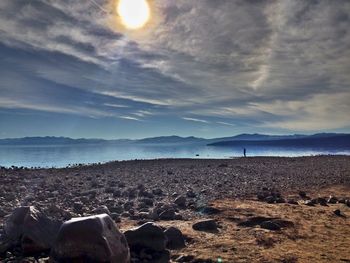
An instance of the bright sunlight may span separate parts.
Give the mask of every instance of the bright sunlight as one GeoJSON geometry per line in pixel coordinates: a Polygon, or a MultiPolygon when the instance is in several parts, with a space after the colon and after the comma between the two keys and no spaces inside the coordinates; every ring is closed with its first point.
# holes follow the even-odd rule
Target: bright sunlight
{"type": "Polygon", "coordinates": [[[150,17],[150,8],[148,3],[147,0],[119,0],[117,7],[117,11],[119,16],[120,16],[122,24],[129,29],[138,29],[143,27],[148,21],[150,17]]]}

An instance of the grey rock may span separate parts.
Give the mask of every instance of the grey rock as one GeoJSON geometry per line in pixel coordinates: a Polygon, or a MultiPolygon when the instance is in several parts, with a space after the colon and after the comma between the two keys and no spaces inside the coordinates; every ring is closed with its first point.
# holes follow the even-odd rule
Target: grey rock
{"type": "Polygon", "coordinates": [[[78,213],[81,213],[83,211],[84,205],[80,202],[75,202],[73,205],[74,211],[78,213]]]}
{"type": "Polygon", "coordinates": [[[196,196],[196,195],[192,190],[188,190],[186,194],[187,196],[187,197],[191,198],[195,198],[196,196]]]}
{"type": "Polygon", "coordinates": [[[277,223],[272,220],[270,221],[265,221],[260,224],[260,227],[265,229],[272,230],[276,231],[281,229],[281,226],[277,223]]]}
{"type": "Polygon", "coordinates": [[[176,198],[174,202],[175,204],[182,208],[186,206],[186,197],[182,196],[180,196],[176,198]]]}
{"type": "Polygon", "coordinates": [[[110,208],[110,211],[113,213],[117,213],[122,214],[120,213],[124,212],[124,208],[120,205],[116,205],[116,206],[110,208]]]}
{"type": "Polygon", "coordinates": [[[131,249],[138,247],[148,248],[157,251],[162,251],[166,249],[166,238],[164,233],[162,229],[158,226],[153,223],[149,222],[140,226],[140,227],[129,230],[127,230],[124,234],[131,249]]]}
{"type": "Polygon", "coordinates": [[[110,215],[111,213],[107,207],[108,206],[101,206],[93,210],[93,214],[97,215],[100,214],[106,214],[110,215]]]}
{"type": "Polygon", "coordinates": [[[8,214],[4,211],[4,210],[0,208],[0,217],[3,217],[8,214]]]}
{"type": "Polygon", "coordinates": [[[209,206],[202,206],[204,207],[199,207],[197,210],[199,213],[208,215],[212,215],[219,214],[221,211],[219,209],[209,206]]]}
{"type": "Polygon", "coordinates": [[[51,220],[34,207],[32,206],[28,206],[26,207],[20,207],[15,209],[11,215],[7,217],[4,223],[4,235],[7,241],[10,246],[20,245],[24,253],[35,253],[43,251],[50,249],[57,235],[59,229],[61,225],[61,222],[51,220]]]}
{"type": "Polygon", "coordinates": [[[122,194],[120,190],[114,190],[113,195],[113,197],[121,197],[122,194]]]}
{"type": "Polygon", "coordinates": [[[338,209],[337,209],[333,211],[334,214],[340,217],[346,218],[344,217],[346,217],[345,214],[338,209]]]}
{"type": "Polygon", "coordinates": [[[163,193],[162,189],[158,188],[154,189],[153,188],[152,193],[155,195],[162,195],[163,193]]]}
{"type": "Polygon", "coordinates": [[[307,195],[305,191],[299,191],[299,195],[300,197],[305,199],[306,197],[307,199],[307,195]]]}
{"type": "Polygon", "coordinates": [[[162,220],[174,220],[176,213],[175,215],[175,210],[171,208],[165,210],[159,214],[159,219],[162,220]]]}
{"type": "Polygon", "coordinates": [[[127,202],[123,205],[123,206],[126,211],[128,211],[133,208],[134,204],[133,202],[129,201],[127,202]]]}
{"type": "Polygon", "coordinates": [[[102,214],[88,217],[75,218],[64,223],[61,227],[54,245],[51,251],[50,259],[52,263],[71,262],[100,262],[123,263],[129,263],[130,257],[128,245],[124,235],[119,231],[111,218],[106,214],[102,214]]]}
{"type": "Polygon", "coordinates": [[[184,263],[189,262],[191,262],[196,258],[192,255],[182,255],[175,259],[175,262],[180,262],[184,263]]]}
{"type": "Polygon", "coordinates": [[[305,205],[310,206],[315,206],[317,202],[315,201],[317,200],[313,199],[311,200],[306,200],[304,203],[305,205]]]}
{"type": "Polygon", "coordinates": [[[335,196],[330,196],[327,201],[329,204],[336,204],[338,202],[338,198],[334,197],[335,196]]]}
{"type": "Polygon", "coordinates": [[[322,206],[329,206],[327,204],[327,200],[324,198],[319,197],[318,199],[317,197],[317,203],[321,205],[322,206]]]}
{"type": "Polygon", "coordinates": [[[145,204],[146,207],[152,207],[153,205],[153,199],[149,198],[144,198],[140,200],[140,202],[145,204]]]}
{"type": "Polygon", "coordinates": [[[186,246],[184,237],[181,231],[178,229],[174,227],[170,227],[164,231],[165,235],[167,239],[167,243],[166,244],[167,248],[172,250],[184,248],[186,246]]]}
{"type": "Polygon", "coordinates": [[[296,200],[292,199],[290,199],[290,201],[289,199],[287,203],[290,204],[295,205],[299,205],[299,204],[296,200]]]}
{"type": "Polygon", "coordinates": [[[192,228],[195,230],[200,231],[217,231],[217,228],[218,226],[215,220],[209,219],[210,220],[205,220],[197,222],[198,223],[193,224],[192,228]]]}

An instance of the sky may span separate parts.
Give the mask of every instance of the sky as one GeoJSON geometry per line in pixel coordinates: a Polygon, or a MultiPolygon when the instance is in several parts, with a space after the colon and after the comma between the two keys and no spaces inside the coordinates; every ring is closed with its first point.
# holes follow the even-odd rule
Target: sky
{"type": "Polygon", "coordinates": [[[124,26],[117,12],[118,0],[0,0],[0,138],[31,136],[59,136],[95,138],[139,138],[168,135],[195,136],[208,138],[247,133],[279,134],[329,132],[350,132],[350,0],[283,0],[279,1],[231,0],[148,0],[151,18],[141,29],[130,29],[124,26]]]}

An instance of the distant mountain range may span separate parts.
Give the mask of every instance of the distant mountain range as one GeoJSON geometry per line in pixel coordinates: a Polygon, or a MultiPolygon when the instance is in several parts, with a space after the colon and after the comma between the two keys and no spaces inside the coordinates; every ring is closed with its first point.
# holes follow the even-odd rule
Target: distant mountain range
{"type": "Polygon", "coordinates": [[[315,147],[338,148],[350,148],[350,134],[326,134],[317,134],[305,136],[297,136],[274,138],[270,138],[258,140],[226,140],[212,143],[208,144],[209,146],[226,147],[240,147],[259,146],[282,147],[315,147]]]}
{"type": "Polygon", "coordinates": [[[98,139],[86,139],[82,138],[78,139],[74,139],[66,137],[28,137],[20,138],[0,139],[0,145],[66,145],[89,144],[140,144],[144,145],[157,144],[186,144],[205,145],[221,147],[236,147],[261,146],[300,147],[343,147],[350,148],[350,134],[328,133],[318,133],[320,134],[306,135],[299,134],[289,135],[277,135],[255,134],[241,134],[234,136],[209,139],[195,137],[165,136],[140,139],[135,140],[125,139],[112,140],[98,139]]]}

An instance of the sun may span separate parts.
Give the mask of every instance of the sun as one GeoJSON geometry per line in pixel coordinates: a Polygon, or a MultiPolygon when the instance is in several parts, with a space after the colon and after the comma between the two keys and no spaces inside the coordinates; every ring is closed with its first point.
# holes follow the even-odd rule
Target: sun
{"type": "Polygon", "coordinates": [[[117,7],[117,12],[120,17],[122,24],[129,29],[139,29],[143,27],[148,21],[150,17],[150,8],[148,3],[147,0],[119,0],[117,7]]]}

